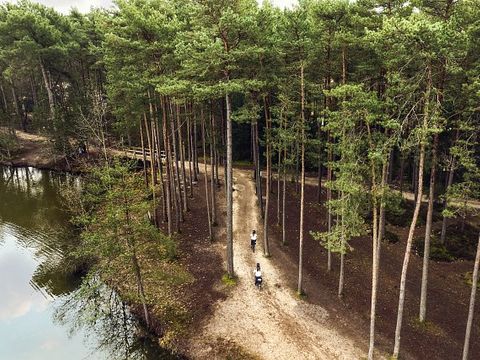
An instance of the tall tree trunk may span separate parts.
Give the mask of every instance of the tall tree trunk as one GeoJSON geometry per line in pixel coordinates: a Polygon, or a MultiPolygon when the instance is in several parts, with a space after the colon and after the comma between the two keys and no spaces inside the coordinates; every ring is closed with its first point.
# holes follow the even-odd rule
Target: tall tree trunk
{"type": "Polygon", "coordinates": [[[284,146],[283,167],[283,181],[282,200],[282,245],[286,246],[286,192],[286,162],[285,162],[287,158],[287,145],[285,142],[284,146]]]}
{"type": "MultiPolygon", "coordinates": [[[[328,154],[327,177],[327,181],[330,182],[332,181],[332,163],[333,157],[331,145],[331,138],[329,132],[328,137],[328,154]]],[[[327,188],[327,204],[328,220],[327,218],[328,226],[328,233],[332,232],[332,221],[333,223],[331,208],[330,203],[329,203],[332,199],[332,191],[329,185],[327,188]]],[[[328,247],[327,252],[327,271],[331,272],[332,268],[332,259],[330,247],[328,247]]]]}
{"type": "Polygon", "coordinates": [[[150,172],[151,178],[150,185],[151,183],[152,201],[153,207],[152,216],[154,220],[155,225],[158,226],[156,216],[154,215],[156,212],[156,199],[155,186],[156,180],[155,182],[154,157],[154,151],[153,144],[151,136],[152,132],[151,132],[149,127],[146,113],[144,112],[143,116],[144,118],[144,124],[146,131],[148,147],[149,147],[150,161],[150,172]]]}
{"type": "Polygon", "coordinates": [[[184,213],[188,211],[187,188],[186,172],[185,165],[185,149],[183,140],[182,129],[182,125],[180,119],[180,106],[177,104],[176,110],[177,114],[176,118],[177,120],[177,126],[178,140],[180,156],[181,167],[182,175],[182,183],[183,189],[182,193],[183,203],[183,209],[184,213]]]}
{"type": "Polygon", "coordinates": [[[206,157],[206,135],[205,122],[203,110],[203,106],[200,111],[201,111],[201,119],[202,141],[203,152],[204,164],[204,177],[205,195],[207,210],[207,216],[209,232],[209,237],[210,241],[213,241],[213,236],[211,216],[210,203],[209,199],[208,182],[208,173],[206,157]]]}
{"type": "Polygon", "coordinates": [[[422,274],[419,317],[420,322],[424,322],[426,317],[427,299],[428,271],[430,251],[430,244],[432,224],[434,204],[436,170],[437,156],[438,134],[435,134],[432,150],[432,166],[430,175],[428,207],[427,214],[425,235],[424,252],[422,274]]]}
{"type": "MultiPolygon", "coordinates": [[[[344,275],[345,261],[346,241],[344,231],[344,204],[342,204],[341,224],[340,225],[342,230],[341,231],[341,243],[340,264],[339,280],[338,291],[338,296],[340,299],[343,295],[344,283],[344,275]]],[[[340,198],[344,197],[343,191],[340,198]]]]}
{"type": "Polygon", "coordinates": [[[304,219],[304,204],[305,176],[305,140],[306,142],[305,133],[305,100],[304,77],[304,67],[303,62],[300,67],[301,93],[301,140],[301,178],[300,211],[299,238],[299,263],[298,282],[298,286],[297,290],[298,294],[303,294],[303,289],[302,285],[303,281],[303,241],[304,219]]]}
{"type": "Polygon", "coordinates": [[[277,173],[277,226],[280,226],[281,222],[281,216],[280,218],[281,213],[280,209],[281,199],[281,172],[280,174],[281,168],[281,155],[282,151],[281,150],[281,146],[279,146],[278,151],[277,173]]]}
{"type": "Polygon", "coordinates": [[[473,320],[475,306],[475,302],[476,294],[478,283],[478,275],[480,259],[480,234],[479,236],[476,255],[472,277],[472,287],[471,291],[469,309],[466,327],[465,337],[462,358],[462,360],[467,360],[468,358],[470,338],[471,336],[471,331],[473,320]]]}
{"type": "MultiPolygon", "coordinates": [[[[455,168],[455,159],[452,155],[450,158],[450,166],[449,170],[448,177],[443,203],[443,207],[444,211],[447,208],[448,204],[448,200],[446,195],[448,190],[452,184],[453,183],[455,168]]],[[[441,235],[440,240],[441,244],[445,244],[446,235],[447,227],[447,217],[443,215],[442,224],[441,235]]]]}
{"type": "Polygon", "coordinates": [[[232,148],[232,130],[231,107],[229,94],[225,94],[226,108],[226,120],[227,124],[226,135],[227,139],[226,143],[227,147],[227,152],[226,163],[227,169],[226,173],[227,177],[226,181],[227,203],[227,220],[226,218],[227,226],[227,271],[230,276],[234,276],[233,245],[233,189],[232,148]]]}
{"type": "Polygon", "coordinates": [[[403,153],[401,155],[400,165],[399,184],[400,194],[402,197],[403,199],[403,193],[404,175],[404,169],[405,159],[403,153]]]}
{"type": "Polygon", "coordinates": [[[262,187],[262,181],[260,165],[260,160],[259,139],[258,124],[259,123],[255,122],[255,133],[256,161],[255,159],[256,165],[255,164],[256,173],[257,195],[257,197],[260,208],[261,217],[263,218],[264,216],[263,194],[262,187]]]}
{"type": "MultiPolygon", "coordinates": [[[[408,236],[402,270],[400,284],[399,299],[395,337],[394,349],[393,354],[393,358],[398,358],[400,347],[400,340],[404,306],[406,282],[407,273],[410,257],[412,243],[415,229],[420,209],[423,192],[423,179],[426,138],[421,139],[419,155],[417,190],[417,198],[415,203],[415,207],[412,220],[409,231],[408,236]]],[[[431,68],[429,64],[427,71],[427,81],[425,94],[423,126],[422,127],[425,133],[428,127],[429,117],[430,95],[432,83],[431,76],[431,68]]]]}
{"type": "Polygon", "coordinates": [[[193,147],[193,151],[194,171],[194,181],[198,183],[198,179],[199,167],[198,160],[197,141],[197,123],[195,118],[194,116],[193,126],[192,143],[193,147]]]}
{"type": "Polygon", "coordinates": [[[178,221],[176,222],[177,228],[176,227],[177,232],[180,232],[180,223],[184,221],[183,215],[181,193],[181,184],[180,179],[179,164],[177,148],[177,143],[175,127],[175,115],[172,102],[170,102],[170,110],[172,118],[171,127],[172,146],[173,150],[174,165],[174,172],[173,176],[174,182],[174,187],[175,201],[176,213],[178,221]]]}
{"type": "Polygon", "coordinates": [[[378,234],[379,240],[378,245],[379,247],[385,235],[385,223],[386,225],[385,217],[385,194],[387,182],[389,164],[389,158],[387,157],[383,163],[382,168],[382,177],[381,181],[382,195],[380,204],[379,219],[379,223],[378,234]]]}
{"type": "MultiPolygon", "coordinates": [[[[159,171],[160,182],[160,186],[162,202],[162,217],[165,222],[167,216],[167,212],[166,207],[167,207],[165,191],[165,185],[164,180],[163,167],[161,155],[161,147],[162,149],[161,142],[160,131],[158,119],[158,115],[157,116],[154,122],[156,138],[155,137],[157,150],[156,153],[156,157],[157,167],[159,171]]],[[[158,110],[156,103],[155,106],[155,113],[158,114],[158,110]]]]}
{"type": "Polygon", "coordinates": [[[166,98],[162,96],[161,100],[162,112],[162,118],[163,122],[162,127],[164,146],[166,158],[166,184],[165,189],[166,201],[167,223],[168,236],[172,236],[172,214],[171,210],[172,206],[171,179],[171,157],[169,140],[168,131],[168,120],[167,113],[166,98]]]}
{"type": "Polygon", "coordinates": [[[268,257],[270,256],[269,245],[269,223],[268,225],[269,217],[270,196],[271,190],[271,173],[270,169],[271,165],[271,156],[270,151],[271,147],[270,140],[270,123],[267,105],[266,97],[264,96],[263,100],[264,104],[264,108],[266,125],[266,161],[267,165],[266,172],[267,173],[266,180],[266,200],[264,218],[264,255],[268,257]]]}
{"type": "Polygon", "coordinates": [[[146,164],[146,154],[144,141],[143,128],[141,120],[139,125],[140,131],[140,137],[142,150],[142,154],[144,173],[145,183],[148,188],[149,185],[148,176],[146,164]]]}
{"type": "MultiPolygon", "coordinates": [[[[193,198],[194,194],[193,193],[193,178],[192,174],[193,156],[192,138],[191,135],[192,130],[191,125],[191,119],[190,115],[187,115],[187,139],[188,139],[187,143],[188,155],[189,177],[190,198],[193,198]]],[[[187,113],[187,106],[185,109],[186,115],[187,113]]]]}
{"type": "Polygon", "coordinates": [[[210,108],[210,125],[211,129],[210,134],[210,140],[209,144],[210,152],[210,162],[211,178],[210,182],[211,190],[212,216],[211,221],[213,226],[217,226],[216,217],[216,210],[215,197],[216,199],[215,190],[216,186],[215,185],[215,172],[214,151],[215,151],[213,142],[214,134],[213,136],[214,130],[214,114],[212,108],[210,108]]]}
{"type": "Polygon", "coordinates": [[[55,107],[54,98],[54,96],[51,87],[51,83],[48,74],[46,70],[42,59],[39,59],[40,66],[45,87],[47,94],[50,111],[50,115],[52,122],[54,118],[55,107]]]}

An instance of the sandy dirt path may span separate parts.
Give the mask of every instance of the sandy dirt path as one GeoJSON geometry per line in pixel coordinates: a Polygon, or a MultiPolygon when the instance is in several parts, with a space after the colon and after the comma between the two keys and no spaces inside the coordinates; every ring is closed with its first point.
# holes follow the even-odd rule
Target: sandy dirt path
{"type": "Polygon", "coordinates": [[[328,314],[325,309],[317,305],[309,304],[297,298],[293,290],[286,288],[282,276],[274,265],[275,259],[264,259],[261,244],[263,239],[259,237],[256,254],[253,254],[250,248],[249,234],[252,229],[258,229],[260,234],[262,228],[254,191],[254,185],[249,172],[242,170],[234,170],[234,265],[239,282],[226,300],[217,304],[213,316],[194,341],[193,358],[210,359],[215,358],[209,345],[221,339],[239,346],[248,352],[262,359],[350,359],[361,359],[365,354],[351,340],[341,335],[327,324],[328,314]],[[257,290],[253,284],[253,269],[257,262],[261,263],[264,280],[263,290],[257,290]]]}

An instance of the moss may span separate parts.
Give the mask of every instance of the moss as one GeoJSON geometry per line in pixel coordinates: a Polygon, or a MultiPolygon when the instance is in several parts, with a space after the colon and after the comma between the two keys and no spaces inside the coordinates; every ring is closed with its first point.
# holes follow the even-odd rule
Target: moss
{"type": "Polygon", "coordinates": [[[222,283],[228,286],[236,286],[238,282],[238,277],[236,276],[231,276],[227,273],[225,273],[222,277],[222,283]]]}
{"type": "MultiPolygon", "coordinates": [[[[472,286],[472,282],[473,272],[469,271],[470,272],[466,272],[463,277],[464,283],[470,287],[472,286]]],[[[477,282],[477,289],[480,289],[480,278],[477,282]]]]}
{"type": "Polygon", "coordinates": [[[432,322],[428,321],[421,322],[416,316],[415,318],[411,319],[410,324],[416,329],[424,333],[427,333],[436,336],[444,336],[445,334],[442,328],[438,325],[432,322]]]}

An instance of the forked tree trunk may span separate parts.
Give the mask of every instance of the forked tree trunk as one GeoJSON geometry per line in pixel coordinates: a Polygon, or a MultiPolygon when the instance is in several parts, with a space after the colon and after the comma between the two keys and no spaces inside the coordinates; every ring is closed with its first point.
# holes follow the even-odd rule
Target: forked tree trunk
{"type": "Polygon", "coordinates": [[[476,255],[472,277],[472,286],[470,298],[469,309],[466,327],[465,337],[462,358],[462,360],[467,360],[468,358],[470,338],[471,336],[471,331],[473,320],[475,306],[475,302],[476,294],[478,283],[478,275],[480,259],[480,233],[479,236],[476,255]]]}
{"type": "Polygon", "coordinates": [[[298,294],[303,294],[303,245],[304,215],[304,204],[305,176],[305,140],[306,142],[305,133],[305,113],[304,115],[305,107],[304,70],[304,66],[302,62],[300,69],[301,91],[301,159],[301,178],[300,201],[300,213],[299,236],[299,263],[298,282],[298,286],[297,290],[298,294]]]}
{"type": "Polygon", "coordinates": [[[428,271],[430,251],[430,244],[432,225],[434,202],[434,196],[436,172],[437,154],[438,138],[438,134],[435,134],[432,150],[432,166],[430,175],[428,207],[427,214],[425,235],[424,250],[422,274],[419,317],[420,322],[424,322],[426,318],[428,275],[428,271]]]}
{"type": "Polygon", "coordinates": [[[47,94],[50,111],[50,115],[52,122],[54,118],[55,107],[54,98],[53,92],[51,88],[51,84],[47,71],[44,66],[43,61],[42,59],[39,59],[40,66],[45,87],[47,94]]]}
{"type": "MultiPolygon", "coordinates": [[[[398,358],[400,348],[401,330],[402,325],[405,296],[406,280],[414,233],[420,209],[423,192],[423,179],[426,138],[421,139],[419,157],[417,186],[417,194],[413,216],[408,235],[401,276],[400,285],[397,319],[395,334],[395,340],[393,354],[393,358],[398,358]]],[[[425,133],[428,127],[431,85],[431,68],[428,66],[427,82],[425,94],[423,126],[422,127],[425,133]]]]}

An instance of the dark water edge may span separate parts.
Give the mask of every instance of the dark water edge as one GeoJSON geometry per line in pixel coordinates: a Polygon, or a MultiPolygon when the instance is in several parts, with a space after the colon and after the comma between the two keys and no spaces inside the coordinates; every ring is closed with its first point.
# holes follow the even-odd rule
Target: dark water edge
{"type": "Polygon", "coordinates": [[[61,201],[60,189],[67,184],[71,186],[81,186],[79,177],[70,174],[30,168],[0,166],[0,271],[15,281],[0,281],[0,294],[5,294],[0,301],[0,359],[70,359],[185,359],[159,346],[156,337],[148,334],[117,293],[103,284],[95,274],[87,274],[86,265],[78,262],[70,255],[79,243],[77,234],[69,222],[69,217],[61,201]],[[47,334],[51,329],[61,341],[38,344],[28,337],[28,333],[47,334]],[[28,309],[24,306],[23,311],[11,311],[23,304],[30,304],[28,309]],[[2,339],[2,335],[10,332],[10,337],[2,339]],[[8,294],[15,294],[15,298],[10,299],[8,294]],[[39,302],[38,310],[33,304],[39,302]],[[58,355],[52,354],[55,347],[58,355]],[[18,265],[24,263],[24,267],[20,269],[18,265]]]}

